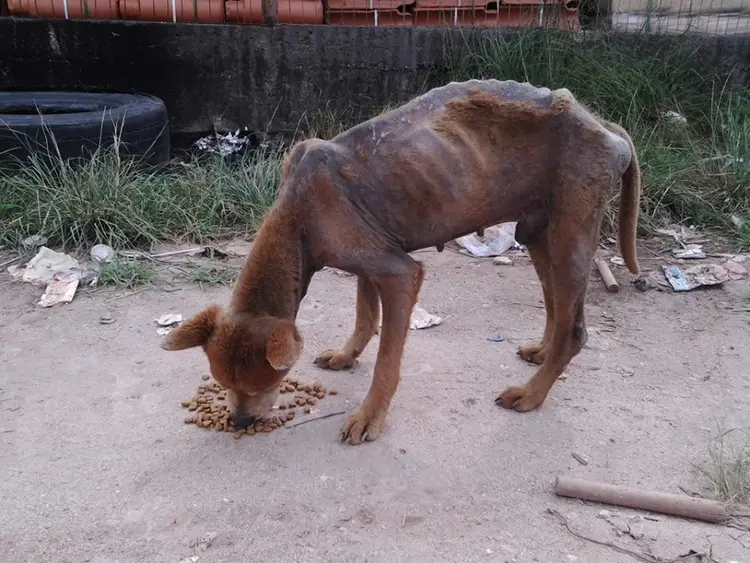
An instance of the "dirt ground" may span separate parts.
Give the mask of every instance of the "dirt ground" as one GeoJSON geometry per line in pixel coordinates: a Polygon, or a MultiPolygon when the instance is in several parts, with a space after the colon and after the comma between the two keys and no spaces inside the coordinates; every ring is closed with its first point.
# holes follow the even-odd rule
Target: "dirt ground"
{"type": "MultiPolygon", "coordinates": [[[[0,276],[0,499],[0,552],[5,563],[224,562],[257,561],[340,562],[632,562],[632,556],[574,537],[548,509],[560,511],[575,532],[668,560],[691,551],[712,552],[716,561],[750,561],[750,532],[557,498],[552,493],[555,475],[568,475],[662,491],[701,490],[694,465],[703,461],[718,420],[726,426],[749,426],[750,313],[731,310],[749,296],[747,281],[728,283],[724,289],[677,294],[635,291],[624,268],[614,270],[624,288],[616,295],[607,294],[594,273],[587,303],[589,342],[539,411],[526,414],[504,411],[493,400],[506,385],[525,381],[535,370],[515,356],[517,346],[540,337],[544,321],[539,284],[527,259],[504,267],[451,252],[417,254],[429,266],[420,304],[445,319],[441,326],[410,332],[400,386],[380,440],[354,447],[336,441],[343,415],[240,440],[184,424],[180,402],[191,397],[208,366],[200,349],[172,354],[160,349],[153,318],[169,311],[189,316],[211,302],[227,303],[230,290],[186,285],[174,293],[160,290],[81,293],[71,304],[48,309],[34,307],[41,290],[0,276]],[[98,323],[106,311],[116,320],[112,325],[98,323]],[[599,513],[605,508],[613,513],[608,522],[599,513]]],[[[368,389],[377,347],[377,336],[352,372],[326,372],[311,365],[316,353],[346,340],[354,320],[355,281],[325,270],[315,277],[297,319],[305,340],[305,353],[291,375],[304,381],[317,379],[340,393],[321,402],[320,413],[355,409],[368,389]]],[[[658,263],[641,251],[642,267],[658,267],[658,263]]]]}

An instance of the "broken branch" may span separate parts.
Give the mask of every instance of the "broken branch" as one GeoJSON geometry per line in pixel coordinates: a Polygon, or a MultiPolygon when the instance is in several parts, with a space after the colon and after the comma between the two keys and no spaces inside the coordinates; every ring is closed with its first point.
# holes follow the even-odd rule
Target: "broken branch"
{"type": "Polygon", "coordinates": [[[665,493],[646,491],[639,491],[625,487],[574,478],[558,476],[555,483],[555,495],[580,499],[683,517],[713,523],[723,523],[729,520],[729,516],[723,504],[715,501],[665,493]]]}
{"type": "Polygon", "coordinates": [[[335,416],[341,415],[346,413],[346,411],[338,411],[316,417],[299,420],[290,424],[286,423],[284,424],[285,428],[292,428],[304,424],[311,422],[320,420],[335,416]]]}
{"type": "Polygon", "coordinates": [[[608,292],[611,293],[617,293],[619,290],[619,285],[605,260],[600,259],[596,259],[595,263],[605,285],[608,292]]]}

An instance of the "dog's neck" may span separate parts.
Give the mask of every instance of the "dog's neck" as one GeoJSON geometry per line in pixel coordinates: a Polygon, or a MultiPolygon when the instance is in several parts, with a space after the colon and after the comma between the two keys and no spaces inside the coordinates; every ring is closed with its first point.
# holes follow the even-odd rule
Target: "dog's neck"
{"type": "Polygon", "coordinates": [[[276,206],[268,215],[262,225],[235,286],[230,306],[234,312],[262,316],[268,315],[280,318],[295,319],[300,303],[305,295],[313,272],[305,237],[302,229],[296,218],[296,213],[281,206],[276,206]]]}

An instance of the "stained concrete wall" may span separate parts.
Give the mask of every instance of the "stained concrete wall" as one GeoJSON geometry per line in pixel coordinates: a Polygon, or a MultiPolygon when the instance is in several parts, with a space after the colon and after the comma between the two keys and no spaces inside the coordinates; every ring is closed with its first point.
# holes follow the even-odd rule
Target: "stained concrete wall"
{"type": "MultiPolygon", "coordinates": [[[[148,92],[164,99],[170,113],[172,131],[178,133],[247,128],[256,131],[294,131],[305,116],[327,107],[333,114],[352,113],[361,115],[386,104],[402,101],[444,80],[444,49],[474,43],[490,32],[472,30],[452,31],[445,28],[364,28],[321,26],[280,26],[276,27],[125,22],[99,22],[0,18],[0,89],[70,89],[96,91],[148,92]]],[[[651,39],[693,41],[708,72],[742,68],[741,80],[745,82],[750,66],[750,39],[746,37],[702,37],[688,38],[651,39]]],[[[643,37],[621,35],[618,40],[643,43],[643,37]]],[[[516,34],[508,30],[501,32],[511,40],[516,34]]],[[[584,43],[581,48],[595,48],[584,43]]]]}

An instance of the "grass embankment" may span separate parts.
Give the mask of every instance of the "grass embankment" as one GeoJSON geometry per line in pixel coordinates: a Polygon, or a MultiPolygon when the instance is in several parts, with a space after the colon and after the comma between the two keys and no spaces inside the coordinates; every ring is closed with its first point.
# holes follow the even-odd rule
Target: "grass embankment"
{"type": "MultiPolygon", "coordinates": [[[[533,29],[514,40],[492,37],[474,51],[451,49],[446,54],[446,78],[456,80],[485,77],[522,80],[552,88],[565,87],[602,115],[625,126],[635,141],[644,175],[641,226],[644,231],[664,221],[684,222],[726,234],[738,248],[750,249],[750,91],[730,91],[695,64],[700,57],[682,41],[648,42],[648,48],[604,40],[591,44],[575,35],[533,29]],[[675,111],[687,119],[684,127],[664,117],[664,111],[675,111]]],[[[117,249],[143,247],[164,240],[194,241],[251,233],[276,196],[282,153],[280,149],[246,156],[239,164],[229,164],[218,158],[172,166],[165,172],[146,172],[111,151],[101,151],[84,167],[42,158],[32,159],[15,172],[0,172],[0,245],[15,247],[28,235],[42,235],[50,245],[70,251],[87,249],[95,243],[107,243],[117,249]]],[[[319,135],[332,134],[340,128],[330,122],[330,112],[321,111],[322,118],[307,120],[307,125],[319,135]]]]}

